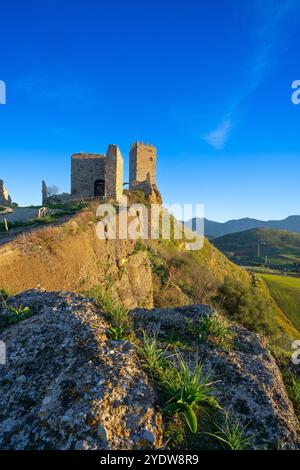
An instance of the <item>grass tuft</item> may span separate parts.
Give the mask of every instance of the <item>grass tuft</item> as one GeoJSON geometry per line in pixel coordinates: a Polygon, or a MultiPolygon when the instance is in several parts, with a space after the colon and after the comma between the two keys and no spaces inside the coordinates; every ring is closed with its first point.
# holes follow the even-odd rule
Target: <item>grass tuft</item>
{"type": "Polygon", "coordinates": [[[232,344],[233,334],[230,330],[227,323],[222,317],[215,313],[211,315],[204,315],[200,320],[200,331],[199,336],[201,340],[205,341],[210,340],[216,344],[229,347],[232,344]]]}
{"type": "Polygon", "coordinates": [[[102,309],[106,319],[111,325],[108,331],[109,336],[113,339],[125,339],[128,334],[129,334],[132,322],[128,315],[128,311],[124,305],[117,300],[112,297],[111,289],[105,290],[98,286],[93,287],[93,288],[86,292],[87,296],[95,298],[98,305],[102,309]]]}
{"type": "Polygon", "coordinates": [[[253,438],[252,436],[246,436],[245,432],[248,426],[242,426],[239,421],[233,414],[231,417],[227,411],[225,414],[225,420],[223,425],[216,424],[217,430],[215,433],[205,433],[217,439],[222,444],[225,449],[234,450],[244,450],[248,449],[250,445],[253,438]]]}

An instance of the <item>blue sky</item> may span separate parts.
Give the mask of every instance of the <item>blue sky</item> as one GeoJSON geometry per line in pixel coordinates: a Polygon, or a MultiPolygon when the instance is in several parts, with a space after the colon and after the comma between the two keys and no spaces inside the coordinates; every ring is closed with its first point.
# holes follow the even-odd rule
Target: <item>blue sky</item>
{"type": "Polygon", "coordinates": [[[0,105],[0,174],[15,201],[23,205],[40,203],[41,180],[45,179],[49,185],[57,185],[62,192],[70,189],[70,154],[81,151],[105,153],[108,143],[117,143],[125,159],[126,179],[130,144],[136,140],[154,143],[158,150],[158,183],[166,203],[204,203],[206,218],[220,221],[248,216],[264,219],[280,218],[299,213],[300,189],[300,107],[291,103],[292,82],[300,78],[299,48],[300,30],[300,2],[296,0],[139,0],[42,0],[11,0],[0,5],[0,79],[7,83],[7,105],[0,105]]]}

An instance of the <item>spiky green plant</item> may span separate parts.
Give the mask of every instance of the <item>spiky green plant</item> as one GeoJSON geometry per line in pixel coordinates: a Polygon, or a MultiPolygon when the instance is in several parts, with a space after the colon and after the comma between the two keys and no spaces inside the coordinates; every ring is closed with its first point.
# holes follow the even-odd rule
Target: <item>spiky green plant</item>
{"type": "Polygon", "coordinates": [[[112,326],[117,327],[123,326],[124,331],[129,329],[131,322],[128,315],[128,311],[124,305],[120,302],[118,300],[114,299],[112,294],[111,289],[104,290],[100,286],[96,286],[90,290],[86,293],[88,296],[95,297],[97,303],[102,310],[105,314],[107,320],[111,322],[112,326]]]}
{"type": "Polygon", "coordinates": [[[150,369],[154,373],[159,373],[163,368],[166,363],[166,357],[165,355],[167,348],[162,349],[158,345],[157,339],[155,336],[149,337],[146,332],[143,332],[143,341],[141,351],[140,351],[145,363],[146,367],[150,369]]]}
{"type": "Polygon", "coordinates": [[[293,403],[298,419],[300,419],[300,379],[296,377],[296,375],[295,374],[291,374],[290,384],[289,382],[288,389],[289,395],[293,403]]]}
{"type": "Polygon", "coordinates": [[[210,337],[216,337],[219,341],[223,341],[230,336],[230,332],[226,323],[218,314],[214,314],[210,315],[204,315],[200,320],[200,339],[206,340],[210,337]]]}
{"type": "Polygon", "coordinates": [[[203,365],[198,363],[193,366],[189,366],[183,359],[179,352],[176,356],[176,362],[169,369],[171,373],[166,374],[163,384],[166,391],[170,398],[166,407],[165,411],[172,414],[183,413],[191,432],[196,433],[198,428],[198,420],[195,412],[195,408],[203,407],[207,405],[220,408],[218,401],[211,395],[212,387],[215,382],[211,382],[211,373],[203,373],[203,365]]]}
{"type": "Polygon", "coordinates": [[[114,327],[115,326],[110,326],[107,331],[110,339],[118,341],[123,340],[126,338],[124,332],[125,334],[124,329],[122,326],[118,326],[114,327]]]}
{"type": "Polygon", "coordinates": [[[0,319],[0,329],[1,331],[7,327],[15,324],[32,316],[32,312],[28,306],[24,306],[22,305],[15,307],[8,305],[8,304],[5,299],[2,298],[3,314],[0,319]]]}
{"type": "Polygon", "coordinates": [[[224,425],[215,424],[217,431],[214,433],[205,433],[210,435],[220,441],[225,448],[232,450],[244,450],[248,449],[254,436],[247,436],[245,433],[247,426],[242,426],[239,421],[237,417],[233,415],[230,417],[229,413],[226,411],[225,416],[224,425]]]}

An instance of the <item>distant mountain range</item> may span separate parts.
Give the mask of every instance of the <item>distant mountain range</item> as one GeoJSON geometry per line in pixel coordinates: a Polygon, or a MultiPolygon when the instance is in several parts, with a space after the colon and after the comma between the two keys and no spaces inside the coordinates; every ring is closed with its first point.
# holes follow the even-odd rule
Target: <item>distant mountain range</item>
{"type": "Polygon", "coordinates": [[[282,230],[278,230],[266,228],[256,228],[240,232],[230,234],[214,239],[212,242],[215,246],[234,262],[245,265],[254,264],[265,264],[278,267],[295,265],[300,266],[300,234],[293,232],[282,230]]]}
{"type": "MultiPolygon", "coordinates": [[[[217,222],[204,219],[204,226],[205,236],[211,240],[218,237],[225,235],[244,231],[256,228],[268,228],[272,229],[285,230],[293,232],[300,233],[300,215],[294,215],[282,220],[261,221],[256,219],[246,218],[231,220],[224,223],[217,222]]],[[[196,226],[196,217],[184,223],[191,229],[194,230],[196,226]]],[[[198,218],[199,227],[202,221],[198,218]]]]}

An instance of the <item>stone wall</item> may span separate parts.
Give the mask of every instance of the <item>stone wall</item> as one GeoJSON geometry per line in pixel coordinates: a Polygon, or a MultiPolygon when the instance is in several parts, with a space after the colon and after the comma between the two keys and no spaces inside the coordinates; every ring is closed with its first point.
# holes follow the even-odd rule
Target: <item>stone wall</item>
{"type": "Polygon", "coordinates": [[[151,184],[156,184],[156,148],[152,145],[137,142],[132,145],[130,152],[130,161],[129,176],[130,188],[132,188],[133,183],[137,181],[140,182],[145,181],[149,173],[150,179],[151,184]]]}
{"type": "Polygon", "coordinates": [[[81,153],[72,155],[71,160],[71,192],[72,196],[76,197],[89,198],[94,197],[94,186],[96,180],[101,180],[105,181],[105,164],[106,160],[105,155],[99,154],[93,154],[81,153]]]}
{"type": "Polygon", "coordinates": [[[142,191],[145,195],[145,196],[151,203],[155,203],[161,205],[162,205],[162,197],[160,192],[155,184],[151,184],[150,177],[149,172],[145,181],[133,181],[131,187],[131,191],[142,191]]]}
{"type": "Polygon", "coordinates": [[[119,148],[115,145],[109,145],[107,152],[105,168],[105,192],[107,196],[117,199],[123,194],[123,159],[120,152],[119,148]]]}

